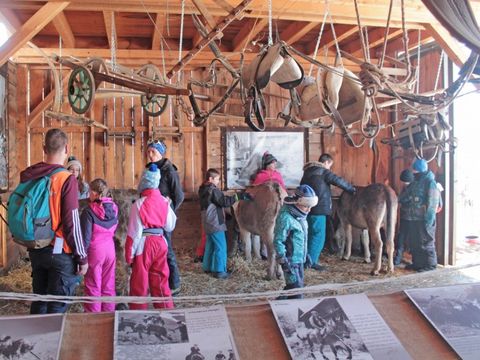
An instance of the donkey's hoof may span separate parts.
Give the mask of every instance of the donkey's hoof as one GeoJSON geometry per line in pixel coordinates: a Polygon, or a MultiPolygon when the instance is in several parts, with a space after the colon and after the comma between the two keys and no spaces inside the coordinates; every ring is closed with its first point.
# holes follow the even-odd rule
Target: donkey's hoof
{"type": "Polygon", "coordinates": [[[379,276],[380,274],[378,270],[373,270],[370,272],[371,276],[379,276]]]}
{"type": "Polygon", "coordinates": [[[371,259],[364,259],[364,263],[369,264],[371,263],[371,259]]]}
{"type": "Polygon", "coordinates": [[[349,257],[343,256],[341,259],[344,261],[348,261],[349,259],[349,257]]]}

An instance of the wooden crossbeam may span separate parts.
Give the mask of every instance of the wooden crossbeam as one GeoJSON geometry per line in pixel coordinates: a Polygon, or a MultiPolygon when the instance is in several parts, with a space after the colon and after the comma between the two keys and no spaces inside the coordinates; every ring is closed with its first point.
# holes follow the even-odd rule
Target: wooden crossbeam
{"type": "Polygon", "coordinates": [[[316,27],[320,26],[320,23],[316,22],[293,22],[280,34],[280,38],[285,42],[290,45],[294,44],[296,42],[302,38],[306,34],[316,27]]]}
{"type": "Polygon", "coordinates": [[[66,17],[64,12],[62,10],[52,21],[53,25],[61,37],[64,47],[73,48],[75,47],[75,38],[69,23],[66,17]]]}
{"type": "MultiPolygon", "coordinates": [[[[381,28],[377,28],[368,32],[368,41],[369,39],[368,49],[373,49],[384,44],[383,43],[385,33],[385,29],[381,28]]],[[[363,52],[361,48],[361,43],[358,39],[355,41],[353,41],[345,45],[342,50],[346,51],[356,57],[363,57],[363,52]]],[[[395,38],[403,34],[403,29],[390,29],[386,37],[387,41],[395,38]]]]}
{"type": "Polygon", "coordinates": [[[268,19],[248,19],[246,24],[235,37],[233,41],[232,50],[233,52],[237,52],[242,50],[246,46],[248,41],[252,41],[265,27],[268,23],[268,19]]]}
{"type": "Polygon", "coordinates": [[[55,16],[66,8],[70,3],[66,1],[61,2],[49,2],[44,5],[15,32],[0,49],[0,66],[2,65],[13,55],[29,41],[51,21],[55,16]]]}

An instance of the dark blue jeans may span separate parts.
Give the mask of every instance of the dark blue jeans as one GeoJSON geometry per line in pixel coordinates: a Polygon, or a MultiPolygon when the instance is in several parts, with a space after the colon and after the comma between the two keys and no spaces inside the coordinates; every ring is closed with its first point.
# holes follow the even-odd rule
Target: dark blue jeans
{"type": "MultiPolygon", "coordinates": [[[[78,284],[78,280],[76,274],[76,265],[71,255],[63,253],[61,254],[53,254],[53,247],[49,246],[41,249],[29,250],[29,255],[32,267],[32,285],[33,293],[43,295],[62,295],[69,296],[74,295],[75,289],[78,284]]],[[[34,301],[31,305],[30,314],[63,313],[67,311],[67,304],[60,302],[50,302],[34,301]]]]}
{"type": "Polygon", "coordinates": [[[167,259],[167,263],[169,268],[169,286],[171,290],[179,288],[181,283],[180,278],[180,274],[176,258],[174,251],[172,247],[172,243],[171,239],[172,233],[170,232],[165,232],[164,235],[167,241],[168,247],[167,259]]]}

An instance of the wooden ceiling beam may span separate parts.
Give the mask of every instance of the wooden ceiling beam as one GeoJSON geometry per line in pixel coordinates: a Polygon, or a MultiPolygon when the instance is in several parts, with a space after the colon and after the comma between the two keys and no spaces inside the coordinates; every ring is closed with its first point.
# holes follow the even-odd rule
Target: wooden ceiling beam
{"type": "MultiPolygon", "coordinates": [[[[434,41],[433,38],[427,31],[413,30],[408,31],[408,40],[409,38],[408,46],[408,50],[411,51],[416,48],[420,45],[421,46],[434,41]],[[420,43],[418,38],[419,36],[419,31],[420,31],[420,43]]],[[[403,53],[404,51],[403,37],[398,38],[393,40],[387,44],[387,54],[395,59],[398,53],[403,53]]],[[[381,49],[372,49],[375,53],[375,57],[380,56],[381,49]]]]}
{"type": "Polygon", "coordinates": [[[75,48],[75,38],[69,23],[66,17],[64,12],[62,10],[52,21],[53,25],[61,37],[63,42],[62,46],[69,48],[75,48]]]}
{"type": "MultiPolygon", "coordinates": [[[[171,14],[181,14],[181,2],[173,3],[169,0],[144,0],[140,2],[128,0],[116,0],[115,2],[94,0],[71,0],[68,10],[77,11],[116,11],[145,13],[145,6],[151,12],[167,12],[171,14]]],[[[273,15],[281,14],[280,19],[313,22],[317,22],[323,17],[325,10],[324,0],[285,0],[285,2],[273,2],[273,15]]],[[[360,14],[363,26],[385,26],[390,0],[376,0],[368,3],[360,2],[360,14]]],[[[425,6],[418,0],[407,0],[405,9],[408,28],[423,28],[423,23],[438,23],[425,6]]],[[[335,23],[355,25],[357,24],[353,1],[344,1],[328,5],[335,23]]],[[[0,7],[8,7],[14,9],[38,9],[45,0],[0,0],[0,7]]],[[[265,3],[258,1],[249,7],[251,13],[244,12],[243,17],[268,19],[268,11],[265,3]]],[[[209,1],[205,6],[212,16],[225,17],[228,12],[215,1],[209,1]]],[[[392,12],[391,27],[401,27],[401,15],[400,6],[395,6],[392,12]]],[[[192,7],[186,7],[185,14],[197,13],[196,9],[192,7]]],[[[480,11],[480,3],[474,2],[472,6],[475,12],[480,11]]]]}
{"type": "Polygon", "coordinates": [[[49,2],[44,5],[15,32],[0,49],[0,66],[2,65],[13,55],[29,41],[40,31],[58,14],[66,8],[70,3],[66,1],[61,2],[49,2]]]}
{"type": "Polygon", "coordinates": [[[155,16],[155,23],[152,36],[152,42],[151,49],[153,50],[157,50],[161,49],[161,43],[163,35],[163,30],[165,22],[166,14],[164,13],[156,13],[155,16]]]}
{"type": "Polygon", "coordinates": [[[292,22],[280,35],[280,39],[288,44],[292,45],[316,27],[321,24],[317,22],[292,22]]]}
{"type": "MultiPolygon", "coordinates": [[[[384,40],[385,30],[384,28],[377,28],[368,32],[368,42],[369,40],[368,49],[370,50],[382,45],[384,40]]],[[[363,57],[363,52],[361,47],[361,43],[359,39],[358,39],[345,45],[342,50],[346,51],[356,57],[363,57]]],[[[403,34],[402,29],[390,29],[388,35],[386,36],[387,40],[393,39],[403,34]]],[[[388,47],[388,41],[387,44],[388,47]]]]}
{"type": "Polygon", "coordinates": [[[460,45],[460,43],[450,35],[450,34],[443,26],[439,25],[435,25],[426,23],[424,24],[426,32],[431,35],[446,53],[447,55],[456,65],[461,67],[464,64],[468,57],[468,55],[460,45]]]}
{"type": "Polygon", "coordinates": [[[248,19],[246,24],[242,28],[238,34],[235,37],[232,43],[232,51],[237,52],[242,50],[248,45],[247,42],[254,40],[257,35],[263,30],[268,23],[268,19],[248,19]]]}

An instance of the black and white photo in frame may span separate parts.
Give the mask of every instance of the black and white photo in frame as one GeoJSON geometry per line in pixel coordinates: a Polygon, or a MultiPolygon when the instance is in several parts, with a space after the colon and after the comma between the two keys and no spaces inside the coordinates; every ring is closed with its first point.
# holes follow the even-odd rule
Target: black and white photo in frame
{"type": "Polygon", "coordinates": [[[12,360],[16,359],[29,360],[55,360],[59,358],[60,347],[64,323],[64,314],[53,314],[49,315],[36,315],[12,317],[0,317],[0,359],[5,359],[12,360]]]}
{"type": "Polygon", "coordinates": [[[431,288],[415,289],[404,290],[406,294],[428,320],[457,353],[463,360],[472,360],[480,359],[480,283],[474,283],[431,288]]]}
{"type": "Polygon", "coordinates": [[[114,338],[114,359],[121,360],[126,359],[146,360],[157,359],[161,360],[174,359],[198,360],[223,358],[230,360],[239,359],[225,310],[221,305],[201,308],[154,311],[117,311],[115,315],[114,338]]]}
{"type": "Polygon", "coordinates": [[[273,131],[253,132],[247,129],[239,128],[225,128],[223,135],[224,151],[225,155],[224,162],[226,189],[242,189],[249,185],[258,170],[261,169],[261,163],[262,155],[267,151],[273,155],[277,160],[277,169],[281,174],[287,187],[294,188],[299,185],[300,180],[303,174],[303,166],[306,158],[305,149],[306,137],[308,133],[303,129],[293,129],[273,131]]]}
{"type": "Polygon", "coordinates": [[[365,295],[359,294],[315,299],[270,301],[270,305],[292,359],[300,360],[313,359],[356,359],[360,360],[373,359],[410,359],[410,356],[365,295]]]}

